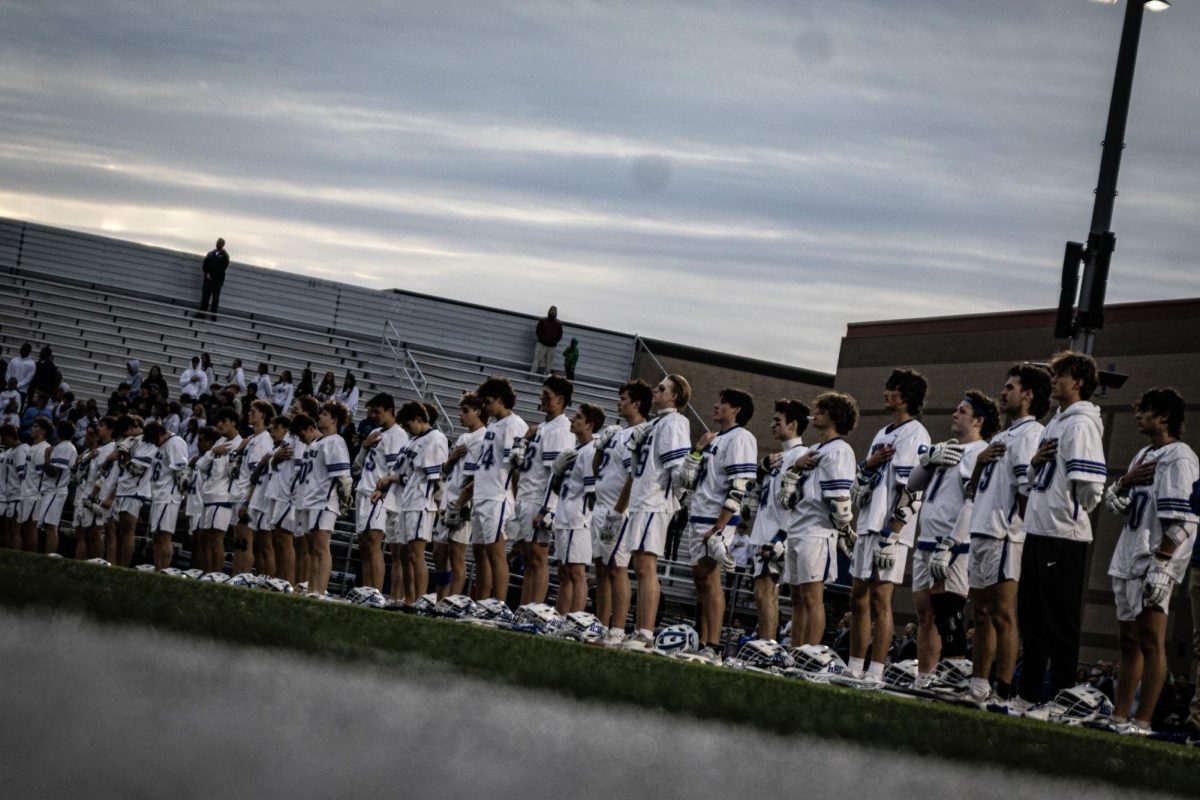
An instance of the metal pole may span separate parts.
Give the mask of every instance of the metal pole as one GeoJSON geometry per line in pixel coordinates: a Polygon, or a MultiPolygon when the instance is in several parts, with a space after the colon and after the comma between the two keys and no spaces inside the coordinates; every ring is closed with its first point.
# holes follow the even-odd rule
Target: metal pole
{"type": "Polygon", "coordinates": [[[1127,0],[1105,136],[1102,146],[1102,155],[1078,304],[1077,329],[1072,339],[1072,349],[1090,354],[1093,347],[1094,331],[1102,326],[1103,305],[1107,275],[1107,264],[1115,242],[1110,229],[1117,190],[1117,181],[1122,153],[1141,26],[1146,0],[1127,0]]]}

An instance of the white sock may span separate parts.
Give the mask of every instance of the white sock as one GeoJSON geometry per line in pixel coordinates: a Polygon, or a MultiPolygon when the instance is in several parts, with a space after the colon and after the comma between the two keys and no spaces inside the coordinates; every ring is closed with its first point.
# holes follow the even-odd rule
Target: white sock
{"type": "Polygon", "coordinates": [[[654,639],[654,635],[653,631],[645,628],[638,629],[638,633],[645,638],[650,639],[654,639]]]}
{"type": "Polygon", "coordinates": [[[873,662],[867,670],[867,677],[882,681],[883,677],[884,665],[880,662],[873,662]]]}
{"type": "Polygon", "coordinates": [[[924,672],[918,671],[915,683],[916,688],[922,688],[928,686],[933,681],[934,675],[933,673],[924,672]]]}
{"type": "Polygon", "coordinates": [[[861,675],[864,667],[864,659],[860,658],[850,657],[847,666],[848,670],[852,675],[857,676],[861,675]]]}
{"type": "Polygon", "coordinates": [[[986,678],[972,677],[970,680],[970,689],[971,693],[980,696],[990,694],[991,690],[990,684],[986,678]]]}

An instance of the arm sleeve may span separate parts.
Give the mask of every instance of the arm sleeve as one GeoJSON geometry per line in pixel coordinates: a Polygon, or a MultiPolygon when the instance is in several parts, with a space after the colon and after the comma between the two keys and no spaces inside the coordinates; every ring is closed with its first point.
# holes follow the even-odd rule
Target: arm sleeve
{"type": "Polygon", "coordinates": [[[930,445],[930,438],[924,428],[918,428],[914,434],[898,438],[895,444],[895,452],[890,464],[893,468],[895,481],[898,486],[905,486],[914,468],[919,463],[918,450],[920,445],[930,445]]]}
{"type": "Polygon", "coordinates": [[[1100,430],[1092,424],[1085,423],[1072,426],[1069,436],[1061,437],[1059,444],[1059,455],[1065,464],[1066,472],[1065,478],[1083,483],[1104,483],[1107,478],[1107,470],[1104,459],[1100,430]]]}
{"type": "Polygon", "coordinates": [[[919,463],[914,466],[910,472],[906,485],[911,491],[922,491],[927,488],[937,470],[932,469],[919,463]]]}
{"type": "Polygon", "coordinates": [[[685,418],[677,414],[676,418],[669,422],[665,420],[657,425],[653,433],[655,438],[654,447],[664,471],[679,465],[691,449],[691,443],[689,437],[689,427],[685,418]]]}
{"type": "Polygon", "coordinates": [[[853,451],[847,446],[834,449],[830,452],[823,454],[816,471],[822,497],[828,499],[849,496],[856,471],[856,466],[853,451]]]}
{"type": "Polygon", "coordinates": [[[1006,449],[1004,465],[1010,470],[1015,484],[1022,494],[1028,494],[1030,483],[1030,462],[1038,446],[1038,438],[1033,436],[1019,436],[1006,442],[1006,449]]]}
{"type": "Polygon", "coordinates": [[[327,447],[325,454],[327,475],[332,478],[350,474],[350,463],[348,451],[345,441],[341,436],[335,434],[327,447]]]}
{"type": "Polygon", "coordinates": [[[736,436],[733,443],[723,469],[727,478],[732,479],[742,478],[747,479],[754,479],[757,474],[757,443],[752,435],[736,436]]]}
{"type": "Polygon", "coordinates": [[[1168,464],[1164,465],[1163,474],[1156,477],[1156,502],[1159,518],[1176,520],[1182,522],[1197,522],[1197,515],[1192,512],[1189,501],[1192,488],[1198,477],[1197,461],[1193,459],[1174,459],[1168,464]]]}

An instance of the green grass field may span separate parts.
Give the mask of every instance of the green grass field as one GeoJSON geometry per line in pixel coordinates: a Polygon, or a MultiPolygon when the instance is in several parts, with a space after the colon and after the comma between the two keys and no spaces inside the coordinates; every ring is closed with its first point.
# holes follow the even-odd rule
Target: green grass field
{"type": "Polygon", "coordinates": [[[461,624],[113,568],[0,550],[0,599],[10,607],[81,613],[105,623],[139,625],[231,643],[283,649],[345,661],[401,667],[409,657],[432,660],[466,675],[552,691],[587,700],[637,705],[745,725],[783,734],[802,733],[889,749],[1067,777],[1074,776],[1192,796],[1200,785],[1200,752],[1174,745],[1114,736],[1106,733],[999,716],[951,706],[861,692],[461,624]]]}

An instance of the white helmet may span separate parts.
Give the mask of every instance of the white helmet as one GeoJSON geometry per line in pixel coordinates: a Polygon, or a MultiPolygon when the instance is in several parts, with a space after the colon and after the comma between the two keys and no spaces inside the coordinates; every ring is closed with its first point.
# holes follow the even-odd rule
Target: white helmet
{"type": "Polygon", "coordinates": [[[422,616],[438,616],[436,594],[432,593],[428,593],[419,597],[408,610],[412,613],[422,616]]]}
{"type": "Polygon", "coordinates": [[[1105,694],[1098,689],[1088,684],[1082,684],[1069,688],[1060,690],[1049,706],[1049,721],[1076,725],[1111,716],[1114,709],[1113,704],[1105,694]]]}
{"type": "Polygon", "coordinates": [[[747,669],[778,671],[794,667],[794,662],[786,649],[776,641],[767,639],[752,639],[743,644],[734,658],[730,660],[729,666],[747,669]]]}
{"type": "Polygon", "coordinates": [[[87,564],[88,563],[101,566],[111,566],[110,562],[100,557],[96,557],[87,560],[87,564]]]}
{"type": "Polygon", "coordinates": [[[280,578],[268,578],[265,584],[264,588],[270,591],[286,594],[294,591],[292,586],[287,580],[280,578]]]}
{"type": "Polygon", "coordinates": [[[473,600],[468,596],[464,594],[457,594],[447,596],[438,601],[436,605],[438,612],[444,616],[457,619],[470,614],[473,606],[475,605],[473,600]]]}
{"type": "Polygon", "coordinates": [[[544,603],[531,603],[520,606],[514,614],[513,630],[532,633],[549,633],[561,626],[563,619],[552,607],[544,603]]]}
{"type": "Polygon", "coordinates": [[[562,624],[554,634],[557,636],[587,643],[597,643],[604,640],[608,632],[607,628],[590,612],[573,612],[566,615],[562,624]]]}
{"type": "Polygon", "coordinates": [[[387,600],[379,590],[373,587],[367,586],[361,586],[353,589],[349,592],[346,598],[352,605],[380,608],[386,605],[387,600]]]}
{"type": "Polygon", "coordinates": [[[223,584],[227,583],[231,580],[229,576],[222,572],[210,572],[203,575],[200,579],[202,581],[223,584]]]}
{"type": "Polygon", "coordinates": [[[948,658],[940,660],[935,669],[937,681],[940,686],[955,689],[961,689],[968,685],[973,673],[972,661],[965,658],[948,658]]]}
{"type": "Polygon", "coordinates": [[[156,571],[155,566],[151,563],[147,563],[143,564],[140,564],[135,567],[136,570],[144,572],[148,572],[152,573],[156,571]]]}
{"type": "Polygon", "coordinates": [[[677,624],[665,628],[656,635],[654,641],[654,650],[661,654],[686,653],[694,653],[699,651],[700,645],[698,632],[689,624],[677,624]]]}
{"type": "Polygon", "coordinates": [[[194,579],[198,579],[202,578],[205,573],[200,569],[195,568],[187,570],[184,574],[188,577],[194,579]]]}
{"type": "Polygon", "coordinates": [[[885,684],[898,688],[912,688],[916,681],[918,670],[918,663],[916,659],[908,659],[889,664],[885,667],[883,679],[885,684]]]}
{"type": "Polygon", "coordinates": [[[514,614],[503,601],[493,597],[478,600],[468,612],[469,617],[477,620],[492,621],[499,623],[511,623],[514,618],[514,614]]]}
{"type": "Polygon", "coordinates": [[[846,668],[844,661],[832,648],[824,645],[806,644],[787,650],[793,661],[794,666],[787,674],[815,682],[827,682],[832,676],[842,674],[846,668]]]}
{"type": "Polygon", "coordinates": [[[231,586],[249,588],[258,588],[259,585],[257,577],[251,573],[245,572],[234,575],[227,583],[231,586]]]}
{"type": "Polygon", "coordinates": [[[178,568],[168,567],[160,571],[161,573],[172,577],[186,578],[191,577],[178,568]]]}

